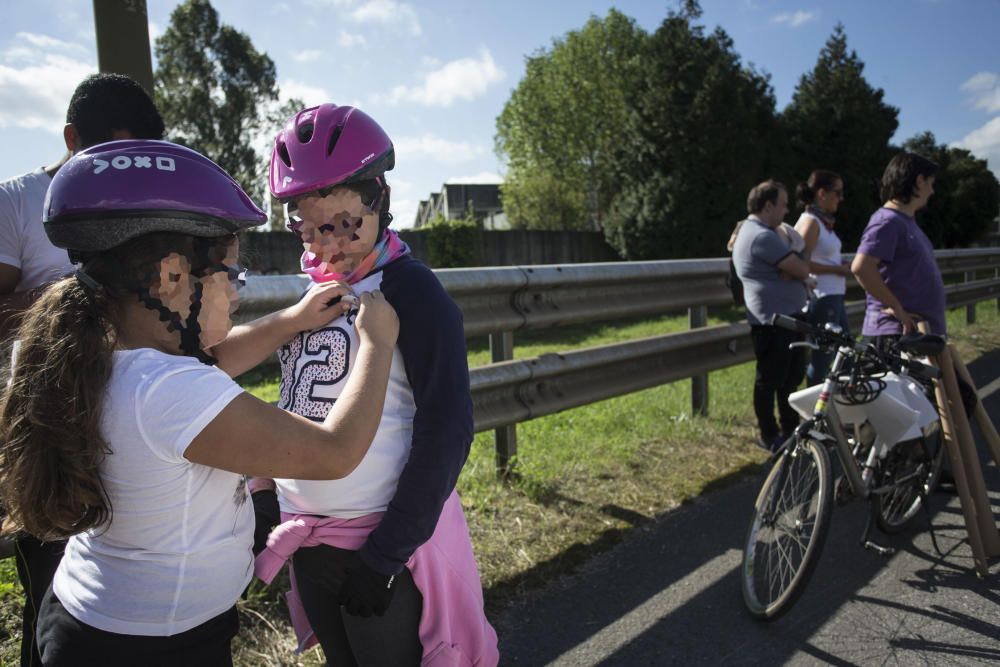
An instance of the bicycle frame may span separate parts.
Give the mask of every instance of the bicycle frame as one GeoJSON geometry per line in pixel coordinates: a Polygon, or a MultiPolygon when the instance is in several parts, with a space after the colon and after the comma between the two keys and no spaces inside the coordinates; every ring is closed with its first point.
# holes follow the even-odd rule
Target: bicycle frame
{"type": "Polygon", "coordinates": [[[852,349],[842,345],[838,350],[815,405],[813,418],[802,423],[796,431],[796,438],[806,434],[819,442],[826,444],[833,439],[833,447],[837,454],[844,472],[855,495],[863,499],[868,497],[869,489],[848,442],[834,399],[839,384],[838,378],[845,362],[852,349]],[[831,434],[821,433],[811,428],[818,422],[825,422],[831,434]]]}

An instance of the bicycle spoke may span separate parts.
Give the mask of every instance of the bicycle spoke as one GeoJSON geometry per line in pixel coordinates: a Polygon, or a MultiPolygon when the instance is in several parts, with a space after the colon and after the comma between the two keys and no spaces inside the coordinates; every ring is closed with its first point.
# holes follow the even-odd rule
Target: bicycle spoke
{"type": "Polygon", "coordinates": [[[815,559],[814,543],[817,537],[817,530],[825,530],[825,519],[819,518],[822,512],[829,512],[830,496],[829,481],[829,463],[822,445],[809,442],[796,444],[794,449],[780,458],[768,479],[763,495],[767,500],[757,502],[758,511],[748,533],[745,555],[744,578],[744,596],[751,610],[764,617],[772,617],[788,606],[794,590],[801,589],[804,582],[802,575],[809,562],[815,559]]]}

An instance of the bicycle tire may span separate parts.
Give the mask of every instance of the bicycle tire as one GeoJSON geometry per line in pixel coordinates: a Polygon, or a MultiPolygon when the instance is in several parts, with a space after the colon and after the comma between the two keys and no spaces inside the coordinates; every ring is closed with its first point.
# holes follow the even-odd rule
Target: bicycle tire
{"type": "MultiPolygon", "coordinates": [[[[889,493],[879,495],[874,499],[878,506],[875,517],[878,528],[886,534],[898,534],[908,527],[918,515],[921,508],[921,503],[918,483],[895,489],[889,493]]],[[[945,450],[942,432],[938,423],[936,428],[929,429],[923,438],[924,446],[929,449],[930,458],[928,471],[922,480],[924,495],[929,495],[939,484],[943,467],[945,450]]]]}
{"type": "Polygon", "coordinates": [[[782,454],[771,469],[756,499],[753,516],[746,534],[741,572],[741,587],[746,608],[755,619],[763,621],[775,620],[791,608],[804,591],[821,553],[829,527],[832,504],[832,475],[829,455],[825,447],[812,439],[805,439],[782,454]]]}

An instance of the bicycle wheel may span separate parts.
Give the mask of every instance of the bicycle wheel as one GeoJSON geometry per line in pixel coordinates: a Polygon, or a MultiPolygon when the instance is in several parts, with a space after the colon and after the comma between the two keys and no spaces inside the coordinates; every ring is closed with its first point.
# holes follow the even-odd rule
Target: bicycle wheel
{"type": "Polygon", "coordinates": [[[756,501],[753,516],[745,538],[741,580],[744,602],[750,614],[759,620],[774,620],[789,609],[802,593],[821,552],[828,528],[832,505],[832,476],[829,456],[824,446],[810,439],[798,443],[778,459],[765,481],[756,501]]]}
{"type": "Polygon", "coordinates": [[[899,484],[889,491],[876,497],[878,508],[876,522],[880,530],[889,534],[899,533],[912,522],[920,511],[920,492],[922,486],[924,495],[931,493],[939,483],[943,467],[944,455],[943,438],[939,423],[930,426],[922,439],[911,442],[899,443],[884,461],[883,485],[899,484]]]}

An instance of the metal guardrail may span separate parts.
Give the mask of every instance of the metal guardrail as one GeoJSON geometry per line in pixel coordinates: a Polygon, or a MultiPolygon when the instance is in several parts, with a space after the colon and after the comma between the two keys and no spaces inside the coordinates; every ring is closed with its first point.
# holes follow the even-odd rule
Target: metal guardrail
{"type": "MultiPolygon", "coordinates": [[[[703,260],[669,260],[637,263],[627,262],[521,267],[500,267],[436,270],[435,274],[463,312],[467,338],[496,332],[524,330],[683,310],[694,305],[723,305],[732,302],[726,282],[728,263],[726,259],[703,260]]],[[[246,321],[294,303],[309,285],[305,276],[251,276],[241,294],[240,320],[246,321]]]]}
{"type": "MultiPolygon", "coordinates": [[[[463,312],[467,337],[662,313],[683,311],[689,308],[730,304],[732,300],[727,286],[728,260],[724,258],[675,260],[516,267],[497,267],[435,270],[435,274],[463,312]]],[[[241,295],[240,321],[246,321],[294,303],[308,286],[308,279],[303,276],[251,276],[241,295]]],[[[952,275],[1000,268],[1000,248],[938,251],[936,256],[943,275],[952,275]]]]}
{"type": "MultiPolygon", "coordinates": [[[[704,324],[707,307],[732,303],[727,285],[728,259],[715,259],[436,270],[436,275],[464,313],[466,337],[490,334],[496,363],[470,370],[477,431],[497,429],[497,468],[505,471],[516,451],[515,423],[685,378],[704,378],[708,373],[754,359],[746,323],[696,328],[684,332],[512,361],[512,332],[573,324],[689,310],[694,327],[704,324]]],[[[1000,296],[1000,249],[943,250],[935,254],[943,275],[962,274],[968,282],[946,286],[946,295],[949,309],[1000,296]],[[990,271],[994,277],[975,281],[976,272],[990,271]]],[[[242,295],[241,320],[251,319],[294,303],[309,284],[304,276],[251,276],[242,295]]],[[[695,382],[691,391],[699,393],[692,411],[707,411],[707,382],[695,382]]],[[[864,303],[849,304],[852,325],[860,323],[864,303]]]]}

